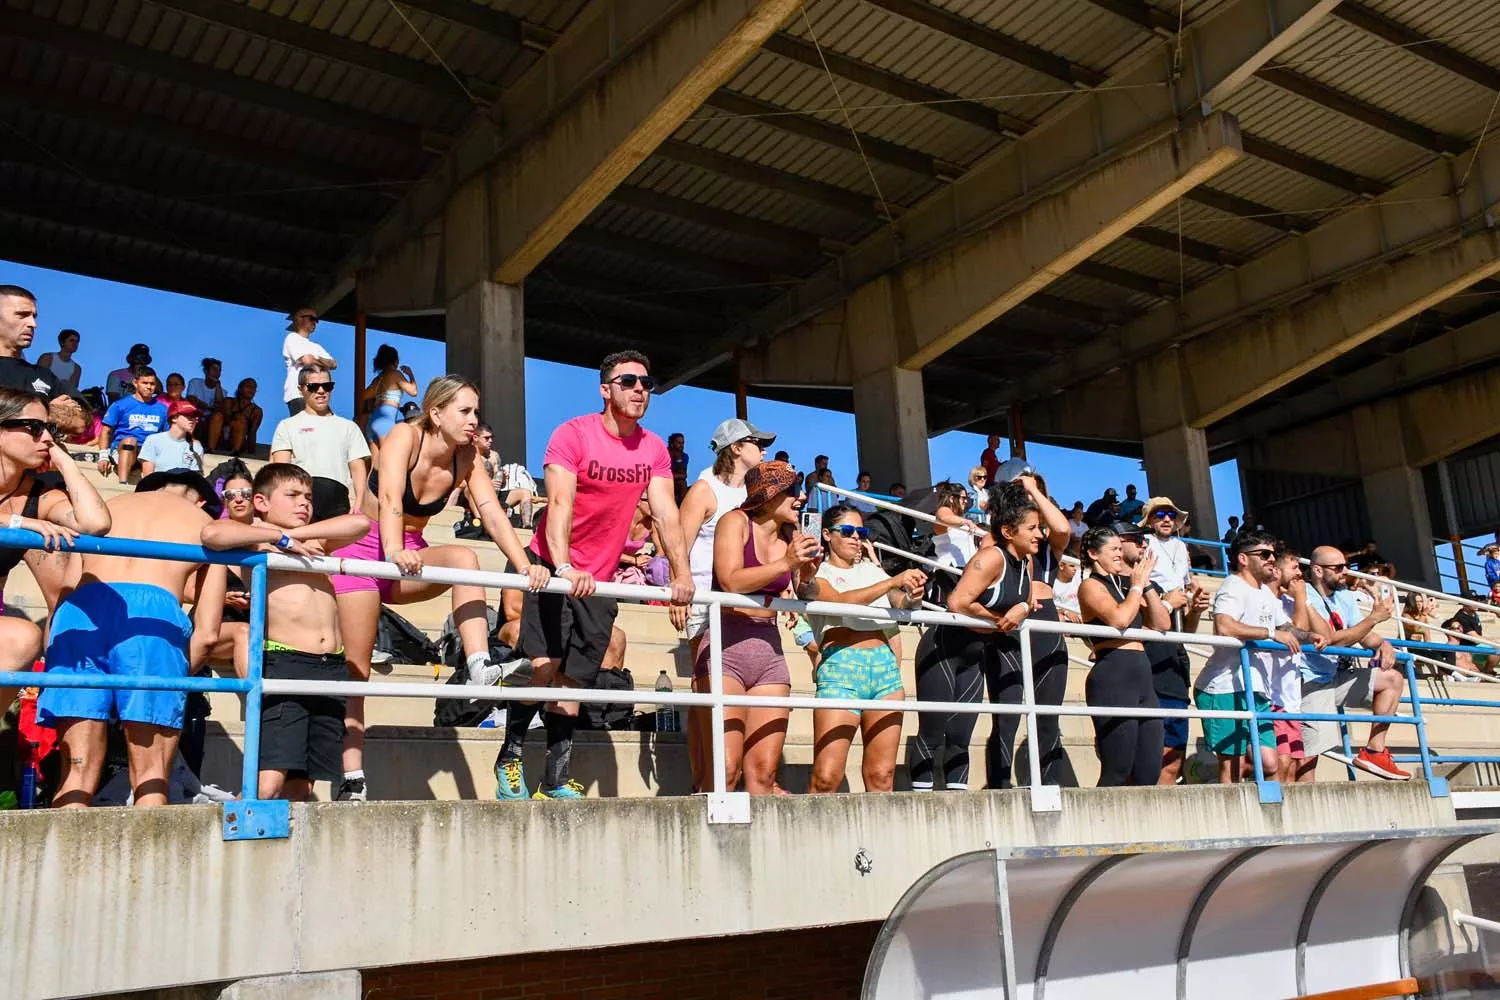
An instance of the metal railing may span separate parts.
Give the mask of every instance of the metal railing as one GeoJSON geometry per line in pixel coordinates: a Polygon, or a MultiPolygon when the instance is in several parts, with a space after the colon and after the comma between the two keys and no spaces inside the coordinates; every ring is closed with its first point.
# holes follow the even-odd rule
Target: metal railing
{"type": "MultiPolygon", "coordinates": [[[[776,599],[767,603],[742,595],[709,592],[696,595],[693,603],[709,606],[710,691],[702,694],[635,690],[627,696],[630,703],[710,708],[713,793],[709,797],[710,822],[749,822],[748,796],[726,788],[724,736],[727,707],[951,713],[1024,716],[1035,734],[1039,717],[1235,719],[1250,723],[1252,748],[1274,717],[1256,709],[1252,698],[1243,712],[1037,703],[1029,634],[1049,633],[1098,639],[1137,639],[1239,649],[1245,691],[1254,690],[1251,652],[1285,650],[1284,646],[1263,641],[1245,643],[1222,636],[1025,620],[1019,628],[1023,690],[1021,704],[833,699],[802,695],[777,697],[725,694],[723,679],[722,614],[724,608],[787,611],[836,617],[876,618],[902,624],[992,629],[993,623],[946,611],[906,611],[847,604],[776,599]]],[[[529,583],[523,575],[425,566],[416,576],[405,576],[389,562],[210,550],[196,546],[82,535],[72,547],[85,554],[227,564],[250,569],[250,644],[247,676],[243,679],[129,677],[0,671],[0,687],[118,688],[233,693],[246,696],[242,796],[248,798],[258,791],[260,710],[263,694],[377,697],[446,698],[499,702],[537,700],[541,689],[524,687],[491,688],[415,683],[266,679],[263,673],[267,570],[364,576],[377,579],[420,579],[437,584],[468,584],[494,589],[525,589],[529,583]]],[[[1433,764],[1455,760],[1430,753],[1421,707],[1449,702],[1421,696],[1409,652],[1402,651],[1412,714],[1384,716],[1277,713],[1275,718],[1287,721],[1372,722],[1414,726],[1423,774],[1434,796],[1447,795],[1447,781],[1433,772],[1433,764]]],[[[1061,809],[1060,789],[1042,784],[1040,754],[1029,754],[1033,808],[1043,811],[1061,809]]],[[[630,601],[665,601],[671,597],[665,588],[599,583],[598,596],[630,601]]],[[[40,535],[19,529],[0,529],[0,547],[40,548],[40,535]]],[[[620,692],[567,689],[568,702],[619,703],[620,692]]],[[[1280,785],[1265,776],[1255,752],[1255,769],[1262,802],[1280,801],[1280,785]]],[[[256,809],[274,814],[276,803],[245,802],[242,807],[226,806],[226,837],[233,807],[241,819],[256,809]]],[[[1367,649],[1330,649],[1325,655],[1371,657],[1367,649]]],[[[567,581],[552,580],[547,591],[567,594],[567,581]]],[[[269,836],[286,835],[273,821],[269,836]]],[[[1486,707],[1500,707],[1500,702],[1475,702],[1486,707]]]]}

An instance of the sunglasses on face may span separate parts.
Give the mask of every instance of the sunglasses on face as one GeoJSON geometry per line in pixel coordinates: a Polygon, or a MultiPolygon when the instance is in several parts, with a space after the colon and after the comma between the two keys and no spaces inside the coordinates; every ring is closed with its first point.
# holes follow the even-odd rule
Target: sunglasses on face
{"type": "Polygon", "coordinates": [[[316,323],[319,321],[319,316],[308,314],[304,314],[297,317],[298,320],[316,323]]]}
{"type": "Polygon", "coordinates": [[[629,390],[636,388],[638,384],[645,392],[650,393],[656,388],[657,382],[654,377],[647,375],[623,374],[607,381],[612,384],[618,384],[622,389],[629,390]]]}
{"type": "Polygon", "coordinates": [[[864,541],[868,536],[868,528],[861,526],[855,526],[846,524],[842,524],[828,528],[830,534],[835,534],[845,539],[852,538],[858,538],[864,541]]]}
{"type": "Polygon", "coordinates": [[[1248,550],[1245,555],[1263,560],[1268,560],[1273,558],[1275,554],[1274,549],[1258,549],[1256,550],[1248,550]]]}
{"type": "Polygon", "coordinates": [[[222,495],[224,500],[250,500],[253,494],[253,489],[249,487],[241,488],[225,489],[222,495]]]}
{"type": "Polygon", "coordinates": [[[20,430],[30,435],[33,440],[39,440],[44,432],[57,439],[59,434],[58,425],[52,422],[36,418],[13,418],[0,421],[0,428],[11,430],[20,430]]]}
{"type": "Polygon", "coordinates": [[[1347,563],[1340,563],[1338,564],[1315,564],[1318,566],[1326,570],[1330,570],[1336,572],[1343,572],[1347,567],[1347,563]]]}
{"type": "Polygon", "coordinates": [[[1166,510],[1160,510],[1155,512],[1154,513],[1154,517],[1159,520],[1174,520],[1178,517],[1176,511],[1166,510]]]}
{"type": "Polygon", "coordinates": [[[331,393],[336,382],[330,381],[325,382],[311,383],[306,383],[305,387],[307,391],[314,393],[324,392],[325,393],[331,393]]]}

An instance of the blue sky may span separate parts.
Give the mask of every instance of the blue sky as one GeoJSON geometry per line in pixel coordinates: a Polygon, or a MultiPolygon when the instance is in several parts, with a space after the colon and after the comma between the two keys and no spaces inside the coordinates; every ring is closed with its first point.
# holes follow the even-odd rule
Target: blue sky
{"type": "MultiPolygon", "coordinates": [[[[224,378],[230,389],[243,377],[255,377],[268,422],[280,417],[284,370],[279,353],[286,322],[280,314],[7,262],[0,269],[0,282],[23,285],[38,295],[40,319],[31,359],[55,347],[58,329],[79,329],[85,385],[101,385],[107,372],[124,364],[124,352],[137,340],[152,346],[154,368],[163,379],[173,370],[190,379],[200,374],[199,359],[208,354],[224,360],[224,378]]],[[[810,468],[813,454],[826,453],[840,483],[851,485],[858,468],[853,415],[751,398],[750,419],[760,428],[780,434],[776,448],[786,448],[799,468],[810,468]]],[[[537,466],[553,426],[594,407],[597,400],[597,370],[528,359],[526,364],[528,457],[537,466]]],[[[1106,487],[1136,483],[1145,497],[1145,476],[1136,460],[1032,444],[1028,455],[1060,502],[1090,501],[1106,487]]],[[[716,423],[734,414],[733,396],[684,386],[653,400],[645,424],[663,436],[676,431],[684,432],[695,471],[711,459],[707,444],[716,423]]],[[[964,478],[984,448],[984,439],[974,434],[951,432],[929,441],[933,479],[964,478]]],[[[445,370],[443,344],[372,330],[367,334],[370,357],[381,343],[392,343],[422,383],[445,370]]],[[[1221,520],[1243,510],[1237,472],[1232,461],[1213,467],[1216,506],[1221,520]]],[[[341,361],[353,355],[353,329],[339,324],[320,325],[318,339],[341,361]]],[[[354,372],[345,366],[336,372],[335,411],[347,415],[352,411],[354,372]]],[[[271,425],[261,431],[262,442],[270,440],[271,425]]]]}

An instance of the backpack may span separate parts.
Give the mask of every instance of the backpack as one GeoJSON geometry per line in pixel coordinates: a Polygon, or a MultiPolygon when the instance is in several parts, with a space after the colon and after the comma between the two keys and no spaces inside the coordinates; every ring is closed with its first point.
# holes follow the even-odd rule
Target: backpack
{"type": "MultiPolygon", "coordinates": [[[[434,727],[455,728],[476,726],[486,718],[494,708],[505,703],[476,699],[437,699],[434,710],[434,727]]],[[[445,684],[465,686],[468,680],[467,665],[460,638],[451,614],[445,621],[436,646],[436,661],[452,667],[452,672],[445,684]]],[[[490,639],[490,658],[493,663],[503,663],[514,658],[515,654],[511,647],[498,641],[495,635],[500,625],[496,610],[486,606],[487,623],[490,639]]]]}
{"type": "MultiPolygon", "coordinates": [[[[882,509],[864,515],[864,524],[868,532],[868,540],[872,543],[879,543],[904,552],[915,552],[915,520],[910,516],[882,509]]],[[[923,568],[916,564],[877,547],[876,552],[883,570],[889,575],[893,576],[912,568],[923,568]]]]}
{"type": "Polygon", "coordinates": [[[395,662],[411,664],[425,664],[439,662],[441,658],[437,647],[422,631],[388,607],[382,605],[378,621],[376,648],[391,655],[395,662]]]}
{"type": "MultiPolygon", "coordinates": [[[[628,730],[632,728],[635,712],[633,698],[617,703],[585,703],[580,705],[577,728],[601,731],[608,730],[628,730]]],[[[600,669],[593,685],[593,690],[617,690],[634,692],[635,686],[632,675],[628,669],[600,669]]]]}

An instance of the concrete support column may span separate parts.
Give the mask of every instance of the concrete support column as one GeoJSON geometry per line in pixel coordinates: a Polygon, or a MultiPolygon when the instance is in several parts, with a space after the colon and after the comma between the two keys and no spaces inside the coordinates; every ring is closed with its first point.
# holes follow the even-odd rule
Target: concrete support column
{"type": "Polygon", "coordinates": [[[1352,414],[1356,449],[1371,530],[1380,552],[1396,566],[1398,578],[1436,588],[1441,584],[1431,537],[1431,518],[1421,471],[1413,465],[1407,451],[1401,408],[1383,403],[1355,408],[1352,414]]]}
{"type": "MultiPolygon", "coordinates": [[[[912,488],[930,484],[930,475],[925,398],[921,373],[897,367],[891,367],[857,378],[852,386],[860,467],[871,474],[875,492],[885,492],[893,482],[901,482],[912,488]]],[[[848,481],[852,485],[854,476],[850,474],[848,481]]]]}
{"type": "Polygon", "coordinates": [[[481,280],[449,299],[446,314],[446,355],[448,371],[471,378],[480,388],[482,418],[494,427],[495,445],[506,462],[526,463],[526,421],[524,360],[523,288],[481,280]]]}
{"type": "Polygon", "coordinates": [[[265,977],[243,980],[231,984],[218,994],[220,1000],[361,1000],[362,978],[358,970],[342,970],[333,972],[265,977]]]}
{"type": "Polygon", "coordinates": [[[1180,507],[1190,511],[1191,520],[1187,533],[1190,537],[1216,539],[1221,536],[1214,500],[1205,430],[1189,425],[1186,416],[1188,409],[1178,349],[1171,349],[1137,364],[1133,373],[1149,494],[1153,496],[1168,496],[1180,507]]]}

